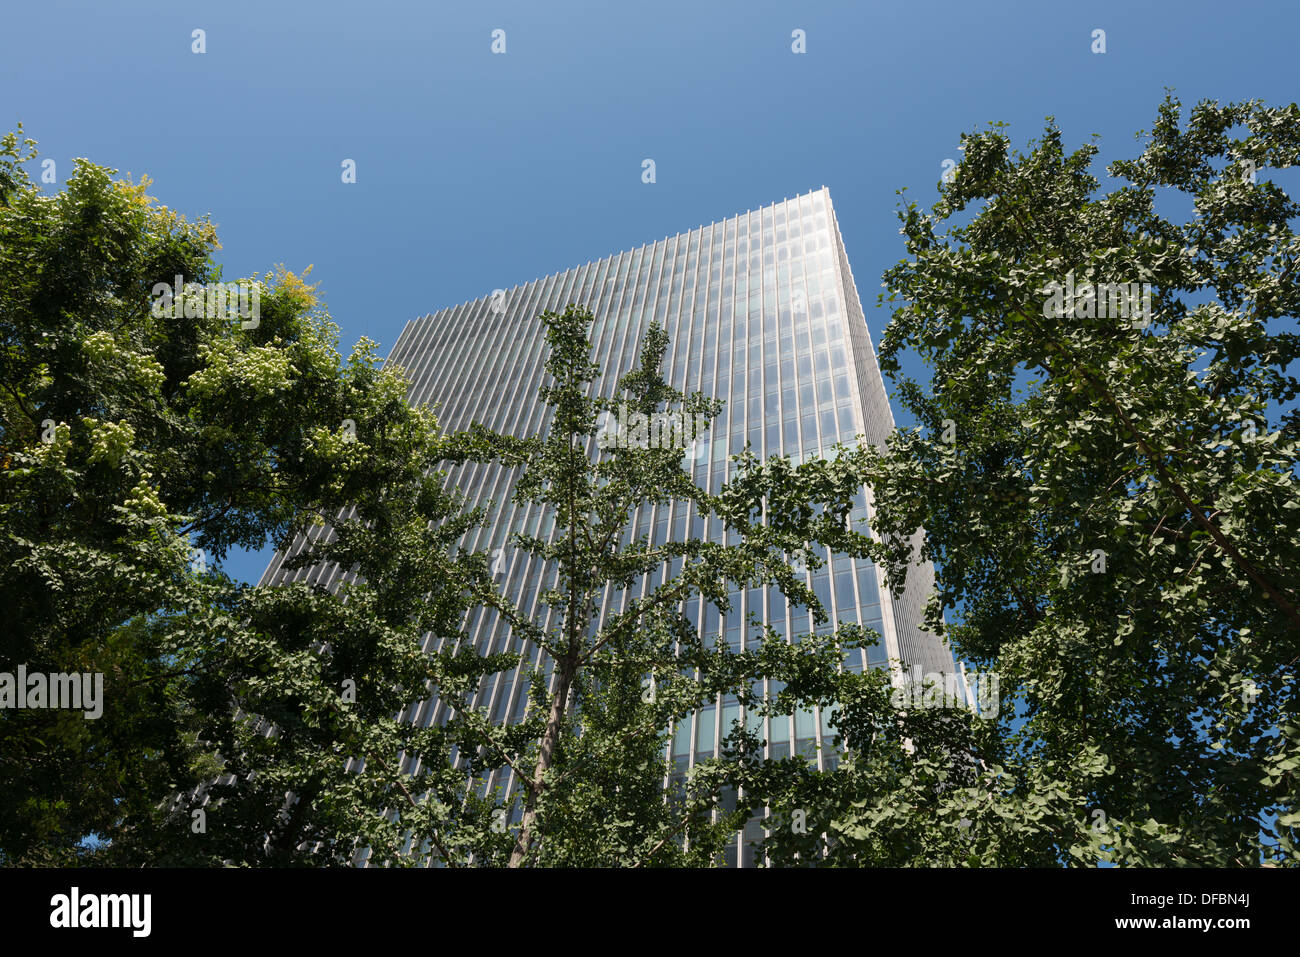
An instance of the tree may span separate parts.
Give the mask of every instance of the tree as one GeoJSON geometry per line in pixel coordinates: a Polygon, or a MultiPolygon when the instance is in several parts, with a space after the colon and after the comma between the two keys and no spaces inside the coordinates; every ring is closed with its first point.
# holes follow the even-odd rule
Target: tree
{"type": "MultiPolygon", "coordinates": [[[[303,280],[284,270],[227,287],[210,257],[218,242],[210,222],[189,223],[110,170],[80,160],[62,192],[43,196],[22,167],[35,155],[35,142],[9,133],[0,144],[0,384],[0,599],[7,621],[0,643],[0,672],[102,674],[102,716],[66,709],[0,709],[0,861],[19,864],[72,863],[83,857],[115,863],[289,860],[278,816],[289,786],[311,790],[312,774],[342,737],[284,756],[294,719],[319,727],[347,722],[334,672],[320,672],[308,649],[325,622],[361,616],[364,608],[300,588],[271,591],[239,586],[219,572],[228,549],[291,541],[347,502],[396,537],[416,532],[384,510],[383,495],[402,493],[427,517],[451,502],[421,477],[442,452],[433,418],[406,405],[402,380],[378,368],[371,344],[363,340],[345,364],[337,352],[337,332],[303,280]],[[215,789],[230,798],[226,828],[208,828],[176,794],[246,769],[258,771],[215,789]],[[280,722],[280,737],[256,740],[239,708],[280,722]],[[320,681],[329,681],[335,707],[327,706],[320,681]]],[[[424,695],[410,647],[384,629],[384,614],[405,615],[406,608],[378,608],[364,621],[372,644],[357,649],[335,634],[330,662],[359,685],[358,719],[424,695]],[[384,685],[384,695],[366,697],[367,683],[384,685]]],[[[380,806],[392,781],[365,790],[398,750],[374,757],[370,778],[353,776],[342,787],[380,806]]],[[[377,544],[370,565],[382,581],[393,542],[377,544]]],[[[425,622],[454,614],[450,597],[421,611],[425,622]]],[[[342,815],[335,792],[321,786],[323,813],[342,815]]],[[[349,528],[339,525],[338,555],[358,546],[349,528]]],[[[394,600],[392,588],[378,587],[373,600],[394,600]]]]}
{"type": "MultiPolygon", "coordinates": [[[[540,506],[554,516],[553,535],[512,535],[512,544],[542,562],[548,587],[539,598],[555,615],[529,618],[502,596],[487,599],[512,629],[545,652],[531,683],[533,734],[522,747],[492,749],[472,766],[479,772],[510,765],[519,780],[517,824],[501,862],[520,865],[697,865],[711,863],[764,796],[756,792],[737,794],[724,769],[729,760],[752,763],[758,739],[737,726],[731,739],[731,754],[700,766],[688,782],[677,780],[666,797],[663,783],[674,775],[664,753],[674,724],[722,695],[748,707],[782,713],[820,701],[826,686],[799,675],[834,674],[846,648],[872,640],[854,627],[792,643],[782,634],[755,626],[747,650],[730,649],[718,635],[701,634],[689,603],[699,597],[725,614],[734,588],[777,588],[800,605],[821,606],[789,562],[789,554],[814,542],[851,554],[864,555],[869,537],[848,527],[848,515],[861,484],[862,452],[843,449],[838,457],[794,466],[782,458],[761,463],[748,453],[738,459],[730,479],[712,494],[696,485],[684,464],[683,443],[600,443],[602,426],[622,408],[626,417],[682,414],[712,418],[720,404],[699,394],[685,396],[664,382],[659,371],[668,337],[652,325],[641,344],[637,367],[619,380],[612,396],[598,394],[587,334],[593,318],[583,307],[571,306],[561,314],[545,313],[549,380],[541,395],[552,412],[542,436],[514,438],[475,428],[468,434],[474,453],[519,471],[514,500],[540,506]],[[639,507],[672,503],[691,509],[684,533],[661,541],[635,535],[631,521],[639,507]],[[782,694],[765,701],[761,681],[766,677],[789,682],[782,694]],[[726,532],[725,543],[705,540],[700,533],[707,520],[726,532]],[[600,619],[601,598],[608,594],[616,611],[600,619]]],[[[488,727],[485,714],[470,719],[488,727]]]]}
{"type": "MultiPolygon", "coordinates": [[[[1000,674],[1003,696],[1020,704],[1022,727],[1005,718],[976,741],[983,785],[948,792],[943,805],[978,796],[983,812],[965,812],[967,836],[993,835],[1033,811],[1045,831],[1044,860],[1193,865],[1296,864],[1300,759],[1294,665],[1300,655],[1300,506],[1295,318],[1300,312],[1296,203],[1264,173],[1300,161],[1300,108],[1202,102],[1183,121],[1180,103],[1168,96],[1140,156],[1107,167],[1121,185],[1103,196],[1090,169],[1094,144],[1068,154],[1052,121],[1026,154],[1013,153],[1000,126],[963,137],[964,159],[929,213],[910,203],[900,213],[909,256],[884,275],[894,309],[881,350],[881,366],[899,380],[899,397],[924,428],[898,433],[869,468],[885,542],[900,542],[922,527],[940,575],[930,617],[967,661],[1000,674]],[[899,355],[916,349],[933,376],[930,390],[899,374],[899,355]],[[1178,197],[1195,210],[1185,223],[1169,218],[1178,197]]],[[[995,840],[984,862],[1017,863],[1022,851],[995,840]]],[[[904,575],[905,553],[893,548],[891,578],[904,575]]],[[[873,823],[859,810],[855,828],[873,823]]]]}

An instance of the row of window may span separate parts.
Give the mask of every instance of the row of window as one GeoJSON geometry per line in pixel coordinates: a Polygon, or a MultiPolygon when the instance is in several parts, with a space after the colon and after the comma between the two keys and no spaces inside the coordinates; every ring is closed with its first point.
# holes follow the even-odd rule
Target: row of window
{"type": "MultiPolygon", "coordinates": [[[[695,460],[695,481],[714,491],[730,471],[727,459],[750,441],[760,456],[784,453],[801,462],[862,431],[862,415],[845,322],[846,312],[831,251],[836,248],[822,191],[515,288],[503,297],[464,304],[410,326],[390,359],[410,370],[413,402],[440,402],[439,417],[444,429],[464,428],[472,421],[519,435],[539,434],[551,415],[537,400],[545,352],[537,314],[573,302],[586,303],[597,318],[592,328],[593,356],[605,372],[593,389],[612,397],[617,377],[608,370],[634,368],[645,324],[653,318],[665,326],[671,339],[664,366],[668,381],[687,391],[699,390],[728,401],[712,428],[710,453],[695,460]]],[[[448,469],[448,483],[470,492],[470,504],[492,503],[492,521],[466,538],[462,547],[483,551],[503,548],[503,590],[546,628],[557,611],[538,607],[537,594],[554,574],[506,545],[516,530],[549,538],[554,517],[510,501],[515,475],[495,465],[474,463],[448,469]]],[[[518,722],[527,706],[527,673],[536,666],[550,675],[553,664],[511,632],[494,612],[478,609],[468,619],[462,640],[484,653],[509,650],[521,656],[521,669],[484,680],[475,701],[496,722],[518,722]]],[[[739,649],[753,638],[745,619],[753,613],[782,633],[796,635],[814,627],[806,609],[788,609],[783,595],[738,592],[726,616],[697,600],[684,610],[704,631],[739,649]]],[[[830,565],[810,572],[808,581],[830,614],[883,632],[875,570],[869,563],[832,555],[830,565]]],[[[720,699],[680,724],[667,751],[682,772],[714,752],[732,721],[763,721],[720,699]]],[[[800,753],[829,765],[836,761],[826,710],[769,719],[763,729],[771,756],[800,753]]],[[[632,516],[636,531],[657,543],[691,533],[716,538],[717,533],[679,506],[646,508],[632,516]]],[[[844,668],[855,671],[884,664],[885,647],[847,654],[844,668]]],[[[410,718],[424,724],[447,720],[447,706],[434,699],[413,710],[410,718]]],[[[620,609],[634,596],[609,593],[601,598],[604,615],[620,609]]],[[[643,593],[677,570],[671,566],[646,579],[633,594],[643,593]]],[[[507,774],[480,781],[483,793],[510,787],[507,774]]],[[[865,529],[866,499],[860,492],[852,516],[865,529]]],[[[428,635],[429,648],[449,640],[428,635]]]]}

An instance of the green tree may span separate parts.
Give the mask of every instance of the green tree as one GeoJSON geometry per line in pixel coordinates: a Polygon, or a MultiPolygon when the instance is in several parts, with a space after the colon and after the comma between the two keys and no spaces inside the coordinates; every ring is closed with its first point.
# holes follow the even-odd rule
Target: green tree
{"type": "MultiPolygon", "coordinates": [[[[888,544],[925,528],[925,552],[941,569],[930,617],[969,663],[1000,674],[1004,698],[1019,703],[1025,721],[975,729],[976,782],[941,791],[939,812],[971,821],[933,854],[951,860],[965,841],[983,863],[1023,863],[1023,845],[1003,839],[1032,820],[1041,862],[1109,860],[1128,864],[1231,865],[1296,862],[1300,763],[1295,666],[1300,650],[1300,512],[1295,316],[1300,315],[1300,244],[1293,229],[1299,207],[1266,173],[1300,161],[1300,108],[1202,102],[1187,115],[1170,95],[1139,156],[1107,167],[1119,185],[1102,195],[1090,169],[1095,145],[1067,152],[1053,122],[1024,155],[1012,151],[1000,125],[963,137],[964,159],[928,213],[909,203],[900,213],[908,256],[884,276],[894,310],[881,347],[881,366],[898,379],[900,400],[924,428],[897,433],[869,469],[878,507],[874,525],[888,544]],[[899,355],[914,348],[931,372],[930,389],[899,375],[899,355]]],[[[866,852],[879,828],[869,802],[840,823],[866,852]]],[[[897,546],[889,560],[892,578],[902,579],[907,555],[897,546]]],[[[905,813],[889,812],[890,830],[919,824],[905,813]]]]}
{"type": "MultiPolygon", "coordinates": [[[[406,405],[403,380],[380,368],[365,339],[345,363],[337,353],[337,331],[302,280],[285,271],[243,282],[257,312],[233,313],[214,300],[216,234],[208,221],[189,223],[110,170],[81,160],[62,191],[44,196],[22,166],[35,155],[35,142],[10,133],[0,143],[0,602],[5,611],[0,672],[100,672],[104,677],[102,717],[88,721],[80,711],[3,708],[0,726],[0,861],[13,864],[71,863],[87,853],[86,836],[101,838],[93,859],[116,863],[293,860],[300,832],[331,846],[322,859],[348,859],[357,828],[378,827],[361,812],[350,829],[340,820],[354,808],[387,807],[403,742],[394,715],[426,692],[416,637],[386,622],[427,624],[457,617],[468,573],[438,574],[450,558],[411,523],[454,510],[454,502],[423,476],[444,453],[431,415],[406,405]],[[365,596],[336,596],[307,587],[259,590],[232,583],[216,566],[231,548],[291,542],[346,504],[375,528],[366,558],[376,582],[365,596]],[[438,580],[430,605],[411,610],[385,576],[438,580]],[[368,757],[367,774],[340,779],[323,771],[342,754],[368,757]],[[357,684],[354,711],[339,707],[345,677],[357,684]],[[255,734],[249,714],[277,724],[274,737],[255,734]],[[287,790],[308,795],[280,824],[287,790]],[[425,562],[400,568],[419,545],[432,552],[425,562]],[[395,515],[385,496],[412,506],[411,519],[395,515]],[[334,821],[312,829],[301,806],[334,821]],[[190,814],[206,799],[207,826],[190,814]]],[[[338,522],[332,554],[344,560],[365,536],[338,522]]]]}
{"type": "MultiPolygon", "coordinates": [[[[552,586],[541,593],[541,612],[529,618],[502,596],[488,599],[513,630],[546,653],[531,679],[531,730],[518,747],[494,750],[474,768],[513,767],[520,781],[518,822],[500,862],[520,865],[699,865],[711,863],[764,796],[736,791],[728,763],[752,763],[759,741],[737,724],[725,755],[704,764],[665,793],[664,782],[673,775],[664,753],[673,726],[700,707],[726,699],[757,710],[784,713],[821,702],[828,683],[810,676],[834,674],[845,650],[872,639],[855,628],[793,641],[755,625],[746,651],[737,650],[697,627],[694,601],[711,604],[724,614],[731,608],[729,594],[740,588],[777,588],[799,605],[816,605],[816,597],[789,564],[789,554],[814,542],[849,554],[864,555],[869,537],[847,527],[854,494],[861,488],[862,452],[842,449],[837,457],[794,466],[782,458],[761,463],[747,453],[738,459],[729,479],[712,493],[694,483],[682,444],[601,444],[602,416],[678,414],[714,417],[721,404],[698,394],[685,396],[662,380],[660,368],[668,336],[653,325],[641,343],[636,368],[619,379],[612,395],[599,395],[587,337],[593,317],[586,309],[572,305],[561,314],[545,313],[548,383],[541,394],[552,413],[542,436],[517,438],[471,429],[472,452],[518,471],[514,499],[544,507],[555,518],[550,536],[515,533],[512,544],[542,562],[552,586]],[[685,532],[662,541],[633,535],[638,509],[675,503],[685,532]],[[762,681],[769,678],[787,685],[779,695],[765,696],[762,681]],[[725,542],[704,540],[705,522],[725,534],[725,542]],[[615,611],[599,619],[602,598],[608,596],[615,611]]],[[[805,766],[803,756],[784,763],[805,766]]]]}

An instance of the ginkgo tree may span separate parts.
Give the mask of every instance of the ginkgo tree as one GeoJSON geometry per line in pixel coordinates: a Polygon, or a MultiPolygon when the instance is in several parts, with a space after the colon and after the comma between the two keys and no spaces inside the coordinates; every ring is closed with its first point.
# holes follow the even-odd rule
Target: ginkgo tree
{"type": "MultiPolygon", "coordinates": [[[[928,212],[908,203],[900,214],[908,256],[884,276],[893,312],[881,348],[881,366],[898,379],[898,396],[922,427],[897,433],[869,469],[878,507],[874,525],[888,544],[924,528],[927,554],[940,570],[930,618],[968,662],[1000,673],[1004,698],[1017,701],[1019,723],[1006,722],[977,749],[984,786],[951,790],[945,803],[977,798],[982,811],[964,813],[964,836],[987,863],[1015,863],[1023,853],[1002,840],[1031,820],[1050,860],[1191,865],[1296,864],[1300,755],[1295,665],[1300,655],[1300,418],[1295,360],[1300,354],[1300,242],[1294,230],[1300,209],[1282,185],[1300,158],[1300,107],[1202,102],[1186,113],[1172,95],[1165,100],[1138,156],[1109,164],[1116,186],[1104,194],[1092,169],[1095,144],[1068,151],[1054,122],[1025,154],[1014,152],[1001,125],[963,137],[964,158],[928,212]],[[900,355],[916,351],[931,377],[928,388],[900,373],[900,355]]],[[[865,806],[854,813],[864,835],[879,823],[865,806]]],[[[899,575],[906,556],[899,551],[888,564],[899,575]]]]}
{"type": "MultiPolygon", "coordinates": [[[[188,221],[112,170],[81,160],[62,189],[45,195],[26,172],[37,145],[10,133],[0,141],[0,602],[0,672],[103,675],[102,714],[91,721],[79,709],[0,709],[0,860],[6,863],[286,863],[306,859],[347,862],[363,838],[386,854],[385,813],[406,785],[399,761],[409,732],[397,713],[427,693],[427,669],[411,627],[454,628],[476,568],[456,565],[441,539],[472,520],[427,472],[446,453],[431,414],[406,404],[404,380],[380,365],[365,339],[345,362],[337,351],[337,331],[304,280],[285,270],[242,281],[257,293],[231,309],[213,254],[218,240],[209,221],[188,221]],[[307,586],[260,589],[229,580],[219,567],[230,548],[290,543],[346,508],[368,529],[370,592],[353,596],[307,586]],[[394,596],[427,577],[430,601],[407,607],[394,596]],[[345,764],[368,757],[367,774],[342,774],[345,764]],[[344,712],[345,681],[352,681],[355,706],[344,712]],[[398,562],[422,554],[427,566],[398,562]]],[[[335,521],[332,547],[351,567],[358,533],[335,521]]]]}
{"type": "MultiPolygon", "coordinates": [[[[664,790],[672,770],[665,754],[672,727],[723,695],[758,713],[785,713],[825,701],[846,649],[874,640],[855,626],[795,641],[757,625],[743,651],[698,627],[692,604],[699,598],[727,614],[730,594],[741,588],[773,588],[825,615],[790,556],[815,542],[850,555],[865,555],[871,539],[847,520],[861,483],[863,454],[859,449],[795,466],[786,460],[738,456],[726,481],[711,493],[693,481],[688,448],[673,444],[600,443],[601,428],[621,406],[624,415],[714,417],[721,404],[700,394],[685,395],[664,382],[660,369],[668,336],[653,325],[642,340],[636,368],[620,378],[612,396],[591,388],[600,371],[590,360],[590,311],[571,305],[562,313],[545,313],[548,381],[540,396],[552,411],[542,436],[518,438],[471,428],[468,455],[485,456],[518,471],[515,500],[541,506],[554,515],[553,532],[545,538],[516,532],[511,542],[553,571],[540,603],[556,611],[546,629],[502,597],[488,599],[505,621],[546,654],[531,683],[536,740],[515,753],[499,752],[494,760],[516,770],[518,813],[501,860],[510,865],[631,865],[712,864],[748,816],[765,805],[758,788],[739,789],[728,765],[761,755],[761,742],[737,724],[727,754],[700,764],[680,787],[664,790]],[[671,504],[719,530],[716,536],[685,535],[660,542],[632,535],[637,509],[671,504]],[[783,682],[784,690],[768,699],[761,690],[765,678],[783,682]],[[606,594],[611,612],[599,615],[606,594]],[[815,672],[823,681],[798,680],[815,672]]],[[[807,766],[806,758],[790,758],[784,764],[807,766]]]]}

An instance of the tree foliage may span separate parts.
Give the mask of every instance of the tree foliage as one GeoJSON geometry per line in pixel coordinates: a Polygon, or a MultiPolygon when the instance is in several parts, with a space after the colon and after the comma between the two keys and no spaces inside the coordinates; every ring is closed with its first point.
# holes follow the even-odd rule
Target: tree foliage
{"type": "Polygon", "coordinates": [[[734,457],[724,481],[701,487],[681,446],[601,447],[601,417],[617,412],[716,416],[720,402],[671,388],[660,372],[668,336],[653,325],[609,392],[590,356],[591,313],[578,305],[546,315],[546,415],[538,435],[440,431],[433,410],[411,406],[401,371],[382,367],[365,339],[343,361],[334,326],[305,281],[284,269],[254,278],[261,309],[251,324],[204,308],[201,288],[221,281],[211,223],[188,222],[109,170],[81,160],[62,192],[45,196],[23,171],[35,145],[9,134],[0,145],[0,600],[0,669],[104,674],[104,716],[54,709],[0,710],[0,862],[200,865],[679,866],[712,865],[747,819],[766,816],[758,855],[773,865],[1295,864],[1300,751],[1294,667],[1300,655],[1300,497],[1297,493],[1297,205],[1266,174],[1300,158],[1300,108],[1202,102],[1188,116],[1168,97],[1139,157],[1108,167],[1120,186],[1100,195],[1090,145],[1068,153],[1054,123],[1021,155],[998,126],[963,137],[964,160],[932,209],[900,211],[908,256],[884,276],[894,307],[880,359],[921,428],[894,433],[886,448],[840,447],[823,459],[734,457]],[[946,635],[973,669],[999,675],[1002,705],[995,721],[940,697],[901,703],[887,671],[843,671],[843,653],[877,637],[828,618],[791,554],[870,557],[901,590],[918,530],[939,572],[927,626],[946,635]],[[513,472],[512,497],[548,517],[540,530],[514,531],[508,545],[543,572],[536,605],[506,593],[469,536],[494,516],[447,482],[448,464],[490,463],[513,472]],[[750,620],[739,645],[698,626],[708,607],[725,616],[742,589],[813,610],[813,633],[788,635],[750,620]],[[760,718],[816,709],[834,714],[824,771],[804,754],[765,760],[760,718]],[[724,717],[720,751],[683,775],[668,758],[673,731],[708,706],[724,717]],[[220,572],[227,551],[270,543],[284,550],[284,582],[245,586],[220,572]],[[529,692],[521,723],[487,712],[477,692],[516,667],[529,692]],[[482,612],[507,624],[509,641],[473,648],[466,622],[482,612]],[[673,506],[668,536],[636,534],[639,511],[673,506]],[[180,275],[188,308],[159,313],[154,291],[180,275]],[[853,500],[865,482],[875,490],[870,534],[852,523],[853,500]],[[901,375],[899,357],[912,348],[930,368],[930,388],[901,375]],[[486,775],[509,769],[516,789],[487,791],[486,775]],[[448,706],[433,721],[421,704],[434,694],[448,706]]]}
{"type": "Polygon", "coordinates": [[[701,764],[664,794],[674,770],[665,755],[671,730],[698,709],[727,698],[762,713],[785,714],[823,699],[827,684],[799,675],[833,674],[845,650],[873,639],[854,628],[791,643],[783,634],[755,625],[744,651],[697,627],[697,609],[711,603],[722,615],[731,609],[730,594],[741,588],[778,589],[799,605],[816,605],[815,596],[789,563],[789,554],[815,542],[848,554],[864,555],[870,538],[847,523],[853,497],[861,485],[862,453],[841,448],[839,456],[794,466],[782,458],[761,463],[749,453],[739,456],[727,481],[712,493],[694,483],[682,446],[598,448],[600,418],[626,403],[627,415],[679,411],[713,417],[721,404],[700,394],[685,396],[663,381],[660,368],[668,337],[654,325],[642,341],[636,368],[620,378],[612,396],[599,395],[587,337],[594,317],[582,307],[571,306],[562,313],[546,313],[548,382],[541,395],[552,412],[542,436],[520,439],[473,429],[472,440],[483,453],[518,471],[515,500],[541,506],[556,517],[550,537],[516,533],[512,542],[554,573],[541,602],[557,613],[526,616],[504,598],[492,601],[506,622],[546,652],[533,681],[533,712],[541,723],[539,738],[514,754],[497,755],[519,773],[521,813],[508,858],[509,865],[698,865],[712,863],[763,797],[758,791],[740,792],[726,767],[733,761],[752,762],[762,742],[738,725],[729,739],[729,754],[701,764]],[[661,541],[632,536],[637,509],[675,503],[684,534],[661,541]],[[785,690],[769,699],[762,690],[764,678],[786,682],[785,690]],[[598,615],[605,596],[613,612],[598,615]]]}
{"type": "MultiPolygon", "coordinates": [[[[932,624],[949,615],[948,635],[966,661],[1000,673],[1004,697],[1018,701],[1024,723],[1006,722],[977,755],[1000,775],[980,796],[986,813],[969,815],[976,837],[1015,807],[1058,811],[1042,862],[1110,860],[1130,864],[1237,865],[1296,861],[1298,751],[1295,664],[1300,651],[1300,507],[1295,318],[1300,312],[1296,203],[1266,173],[1300,161],[1300,108],[1203,102],[1186,116],[1172,95],[1165,101],[1140,155],[1107,167],[1118,186],[1103,196],[1090,169],[1095,145],[1067,152],[1053,123],[1025,154],[1013,152],[1000,126],[963,137],[964,159],[930,212],[909,203],[900,215],[909,256],[884,276],[894,310],[881,350],[882,367],[898,375],[901,352],[916,349],[932,376],[931,389],[900,376],[899,397],[924,428],[898,433],[872,467],[879,530],[888,537],[926,529],[926,555],[941,567],[932,624]],[[1150,284],[1151,315],[1119,315],[1103,284],[1150,284]],[[1075,300],[1051,300],[1072,279],[1075,300]]],[[[988,862],[1016,863],[1021,852],[1003,847],[988,862]]]]}
{"type": "Polygon", "coordinates": [[[103,674],[103,716],[53,709],[0,709],[0,859],[12,864],[73,863],[85,855],[115,863],[286,862],[307,837],[326,846],[321,860],[349,859],[354,834],[381,827],[355,810],[372,806],[382,818],[404,734],[395,713],[426,692],[415,627],[459,615],[452,598],[414,606],[404,587],[428,579],[435,600],[448,582],[457,596],[465,575],[441,576],[448,551],[416,521],[451,509],[450,499],[424,472],[443,455],[432,416],[406,404],[403,380],[381,369],[364,339],[345,363],[337,353],[337,331],[303,280],[286,270],[249,280],[260,292],[258,316],[248,320],[208,307],[205,289],[221,279],[212,224],[187,221],[108,169],[83,161],[56,195],[43,195],[23,169],[36,144],[9,133],[0,147],[5,192],[0,217],[0,602],[5,611],[0,671],[103,674]],[[232,582],[217,567],[230,548],[288,544],[347,505],[369,526],[369,537],[340,522],[328,553],[351,567],[362,540],[373,584],[365,596],[335,595],[307,585],[265,590],[232,582]],[[175,310],[157,308],[156,287],[180,276],[187,287],[175,310]],[[369,777],[335,773],[341,756],[374,754],[369,777]],[[359,706],[349,713],[338,705],[343,678],[356,680],[359,706]],[[267,738],[248,715],[276,723],[278,734],[267,738]],[[314,798],[291,805],[285,821],[286,790],[314,798]],[[372,787],[385,764],[394,771],[372,787]]]}

